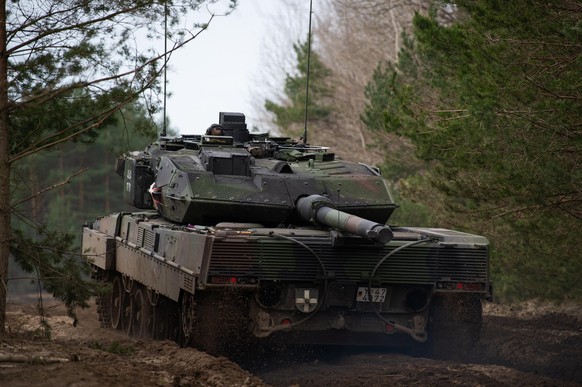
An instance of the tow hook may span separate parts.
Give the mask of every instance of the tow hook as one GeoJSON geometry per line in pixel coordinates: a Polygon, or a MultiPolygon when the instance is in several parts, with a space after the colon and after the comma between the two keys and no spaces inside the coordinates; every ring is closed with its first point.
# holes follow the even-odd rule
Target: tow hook
{"type": "Polygon", "coordinates": [[[258,320],[253,330],[253,336],[260,338],[265,338],[271,335],[272,333],[284,330],[290,329],[291,325],[286,324],[274,325],[271,316],[266,311],[258,310],[258,320]]]}
{"type": "Polygon", "coordinates": [[[426,325],[426,318],[422,315],[415,315],[413,318],[413,324],[412,328],[407,327],[399,324],[395,322],[390,322],[395,329],[404,333],[408,334],[415,340],[421,342],[426,342],[427,338],[426,325]]]}

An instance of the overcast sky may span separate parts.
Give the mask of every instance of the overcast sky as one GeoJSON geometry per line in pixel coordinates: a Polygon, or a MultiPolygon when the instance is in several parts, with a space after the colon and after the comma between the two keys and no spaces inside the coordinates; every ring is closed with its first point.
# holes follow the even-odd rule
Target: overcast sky
{"type": "MultiPolygon", "coordinates": [[[[225,17],[215,17],[207,30],[203,31],[197,38],[172,55],[170,62],[170,68],[167,74],[168,84],[168,92],[172,94],[167,101],[167,115],[169,119],[169,127],[177,129],[183,134],[200,134],[211,124],[217,122],[220,111],[241,112],[246,114],[248,127],[252,128],[251,95],[253,89],[261,85],[252,85],[252,80],[256,78],[260,63],[264,39],[268,27],[274,24],[269,20],[281,6],[281,1],[251,0],[239,0],[239,5],[233,13],[225,17]]],[[[207,20],[209,15],[206,11],[201,11],[198,20],[207,20]]]]}

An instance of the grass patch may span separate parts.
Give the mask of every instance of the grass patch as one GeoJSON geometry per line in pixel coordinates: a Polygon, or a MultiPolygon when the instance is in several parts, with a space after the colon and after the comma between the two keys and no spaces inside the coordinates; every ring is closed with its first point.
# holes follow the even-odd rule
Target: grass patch
{"type": "Polygon", "coordinates": [[[88,344],[89,348],[95,349],[114,354],[119,355],[130,355],[134,353],[135,349],[131,346],[125,346],[118,341],[114,341],[108,344],[103,343],[98,341],[93,341],[88,344]]]}

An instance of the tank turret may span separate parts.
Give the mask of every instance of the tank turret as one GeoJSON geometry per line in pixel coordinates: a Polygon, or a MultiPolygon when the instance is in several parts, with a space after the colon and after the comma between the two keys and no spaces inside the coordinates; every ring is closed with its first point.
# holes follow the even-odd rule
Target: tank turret
{"type": "Polygon", "coordinates": [[[174,139],[162,138],[144,151],[127,154],[117,169],[125,180],[125,198],[127,202],[141,209],[154,208],[165,218],[177,223],[211,225],[221,222],[256,222],[270,226],[313,223],[319,226],[338,228],[377,242],[387,242],[392,236],[389,230],[376,227],[386,223],[396,206],[384,181],[376,169],[365,164],[342,161],[324,147],[314,147],[293,141],[288,138],[270,137],[264,134],[249,134],[243,113],[223,113],[219,114],[219,123],[224,129],[224,136],[186,135],[174,139]],[[306,207],[319,206],[313,215],[306,207]]]}

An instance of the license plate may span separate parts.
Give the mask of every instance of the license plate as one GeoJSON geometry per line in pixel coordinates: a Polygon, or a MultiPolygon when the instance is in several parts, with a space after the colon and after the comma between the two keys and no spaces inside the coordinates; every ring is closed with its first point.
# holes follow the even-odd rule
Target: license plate
{"type": "MultiPolygon", "coordinates": [[[[386,297],[388,293],[388,288],[371,288],[371,302],[382,303],[386,300],[386,297]]],[[[370,302],[369,288],[365,287],[359,287],[358,290],[356,300],[360,302],[370,302]]]]}

